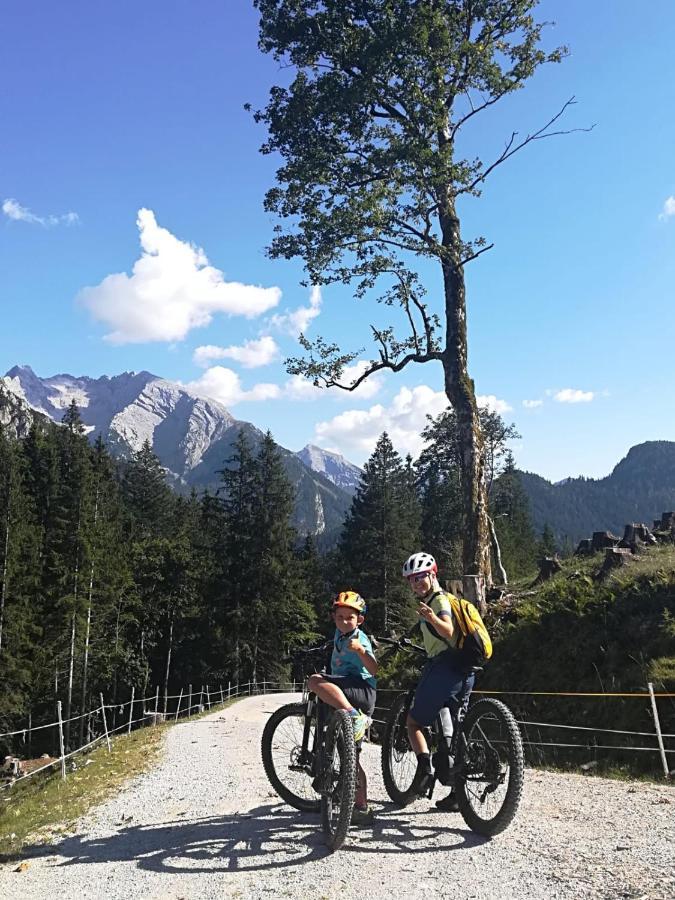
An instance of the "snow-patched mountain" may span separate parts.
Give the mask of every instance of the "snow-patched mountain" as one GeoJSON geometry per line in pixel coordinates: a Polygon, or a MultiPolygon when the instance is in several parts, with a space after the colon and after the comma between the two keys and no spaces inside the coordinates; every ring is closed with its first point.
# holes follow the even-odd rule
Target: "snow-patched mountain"
{"type": "Polygon", "coordinates": [[[354,494],[362,476],[362,469],[348,461],[341,454],[323,449],[315,445],[309,444],[299,451],[296,455],[312,470],[323,474],[334,484],[350,493],[354,494]]]}
{"type": "Polygon", "coordinates": [[[205,453],[236,421],[226,408],[217,402],[196,396],[179,385],[145,372],[126,372],[118,376],[94,378],[62,374],[40,379],[29,366],[15,366],[4,378],[5,385],[34,409],[59,423],[72,400],[76,402],[88,434],[99,435],[120,449],[138,450],[147,439],[163,463],[170,471],[182,478],[200,463],[205,453]]]}
{"type": "MultiPolygon", "coordinates": [[[[91,441],[100,434],[114,454],[124,457],[137,450],[148,440],[175,486],[179,489],[218,487],[221,481],[218,471],[224,468],[234,452],[234,445],[242,429],[255,449],[263,435],[254,425],[235,419],[223,405],[212,399],[196,395],[180,384],[163,379],[148,372],[127,372],[117,376],[94,378],[64,374],[41,378],[28,366],[15,366],[0,381],[0,387],[11,400],[12,408],[36,411],[58,423],[74,399],[91,441]]],[[[296,490],[295,525],[303,532],[328,535],[340,527],[350,502],[350,495],[321,471],[314,471],[290,451],[280,447],[288,475],[296,490]]]]}

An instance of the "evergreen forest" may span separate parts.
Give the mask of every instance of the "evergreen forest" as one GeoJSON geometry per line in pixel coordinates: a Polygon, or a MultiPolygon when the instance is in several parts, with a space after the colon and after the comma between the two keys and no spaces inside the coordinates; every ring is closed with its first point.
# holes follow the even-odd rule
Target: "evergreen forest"
{"type": "MultiPolygon", "coordinates": [[[[183,687],[281,679],[289,673],[285,659],[291,649],[330,635],[330,597],[337,591],[353,587],[369,600],[368,630],[377,634],[409,627],[414,621],[410,594],[400,576],[402,561],[420,546],[437,555],[442,578],[461,575],[461,486],[452,410],[430,421],[424,434],[425,448],[416,461],[401,458],[387,434],[382,435],[365,469],[336,547],[320,554],[313,535],[299,535],[291,525],[294,497],[278,449],[269,433],[255,449],[243,430],[219,473],[219,490],[181,497],[167,485],[165,473],[148,442],[128,459],[115,458],[100,439],[91,445],[74,402],[58,426],[37,416],[27,428],[0,428],[0,732],[53,721],[56,701],[61,701],[65,721],[96,707],[100,691],[112,705],[159,691],[160,701],[183,687]]],[[[510,576],[533,570],[537,547],[527,514],[527,503],[506,444],[516,432],[487,411],[484,416],[495,521],[510,576]]],[[[66,727],[66,742],[70,749],[83,744],[84,717],[66,727]]],[[[5,742],[0,753],[19,749],[5,742]]]]}

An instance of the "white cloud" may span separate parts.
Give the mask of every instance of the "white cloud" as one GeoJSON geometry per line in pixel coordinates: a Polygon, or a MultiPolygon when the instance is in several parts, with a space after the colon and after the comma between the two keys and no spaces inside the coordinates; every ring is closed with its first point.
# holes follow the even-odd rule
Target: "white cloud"
{"type": "Polygon", "coordinates": [[[300,333],[305,333],[312,320],[320,314],[322,301],[320,286],[313,286],[310,296],[308,307],[299,307],[295,310],[289,313],[273,315],[270,319],[270,325],[289,334],[294,338],[298,337],[300,333]]]}
{"type": "Polygon", "coordinates": [[[200,396],[216,400],[226,406],[231,407],[243,401],[261,401],[278,398],[281,393],[279,386],[271,383],[259,383],[249,390],[243,388],[238,374],[232,370],[221,366],[214,366],[206,371],[198,380],[187,383],[185,387],[190,391],[200,396]]]}
{"type": "Polygon", "coordinates": [[[591,391],[586,391],[568,388],[566,389],[560,390],[554,394],[554,400],[561,403],[568,403],[572,404],[576,403],[591,402],[594,398],[595,394],[591,391]]]}
{"type": "Polygon", "coordinates": [[[315,442],[322,446],[329,445],[335,447],[348,458],[360,461],[372,453],[377,440],[383,431],[387,431],[396,449],[402,454],[410,453],[414,456],[418,455],[423,445],[420,433],[427,423],[426,414],[436,416],[447,407],[447,398],[444,392],[436,392],[427,386],[423,385],[412,389],[405,387],[401,388],[388,407],[378,403],[367,410],[348,410],[328,421],[320,422],[315,426],[315,442]]]}
{"type": "Polygon", "coordinates": [[[537,408],[542,406],[544,401],[540,399],[530,400],[527,399],[522,401],[522,406],[528,409],[532,409],[537,408]]]}
{"type": "Polygon", "coordinates": [[[500,415],[505,413],[511,411],[512,407],[504,400],[499,399],[494,395],[480,395],[476,397],[477,406],[485,408],[500,415]]]}
{"type": "MultiPolygon", "coordinates": [[[[444,391],[435,391],[426,385],[421,385],[414,388],[402,387],[388,406],[377,404],[366,410],[348,410],[327,421],[319,422],[315,427],[314,442],[325,447],[331,447],[357,463],[367,458],[372,452],[381,433],[387,431],[396,450],[402,455],[409,453],[415,458],[423,447],[421,432],[428,423],[427,414],[436,417],[448,407],[448,401],[444,391]]],[[[509,404],[491,395],[476,398],[479,405],[501,412],[510,410],[509,404]]]]}
{"type": "Polygon", "coordinates": [[[257,340],[246,341],[243,345],[224,348],[212,345],[207,345],[196,348],[193,354],[193,362],[202,367],[208,367],[212,361],[227,358],[237,361],[245,368],[253,368],[267,365],[277,358],[279,349],[273,338],[269,336],[264,336],[257,340]]]}
{"type": "Polygon", "coordinates": [[[671,195],[665,200],[662,212],[659,214],[659,218],[661,221],[665,221],[669,218],[675,215],[675,195],[671,195]]]}
{"type": "Polygon", "coordinates": [[[21,221],[32,224],[38,224],[45,227],[55,226],[61,224],[71,225],[79,222],[79,218],[78,214],[72,211],[59,216],[53,215],[43,216],[39,216],[33,213],[27,208],[22,206],[14,199],[8,198],[3,201],[2,206],[2,211],[10,220],[17,221],[21,221]]]}
{"type": "Polygon", "coordinates": [[[82,289],[78,298],[97,318],[113,329],[104,338],[114,344],[182,340],[192,328],[207,326],[216,312],[253,318],[279,304],[281,292],[278,287],[267,288],[226,281],[221,271],[209,265],[204,251],[179,239],[166,229],[158,226],[152,209],[140,209],[137,220],[142,250],[140,258],[134,263],[132,276],[122,273],[109,275],[99,285],[82,289]]]}

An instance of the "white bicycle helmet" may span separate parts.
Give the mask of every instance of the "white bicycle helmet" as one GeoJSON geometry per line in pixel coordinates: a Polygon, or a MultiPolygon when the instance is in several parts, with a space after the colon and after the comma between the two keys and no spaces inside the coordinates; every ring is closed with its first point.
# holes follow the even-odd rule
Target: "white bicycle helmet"
{"type": "Polygon", "coordinates": [[[403,565],[402,572],[402,576],[406,578],[419,573],[430,572],[436,574],[438,570],[437,564],[433,556],[425,552],[419,552],[410,556],[403,565]]]}

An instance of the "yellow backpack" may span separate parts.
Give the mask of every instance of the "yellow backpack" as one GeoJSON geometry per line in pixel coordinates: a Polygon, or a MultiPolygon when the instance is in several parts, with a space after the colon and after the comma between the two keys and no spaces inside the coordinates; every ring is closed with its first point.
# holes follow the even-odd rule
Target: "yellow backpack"
{"type": "Polygon", "coordinates": [[[445,593],[451,604],[455,619],[461,632],[457,646],[473,665],[481,665],[489,660],[492,655],[492,642],[486,627],[478,610],[474,604],[463,598],[458,598],[450,593],[445,593]]]}

